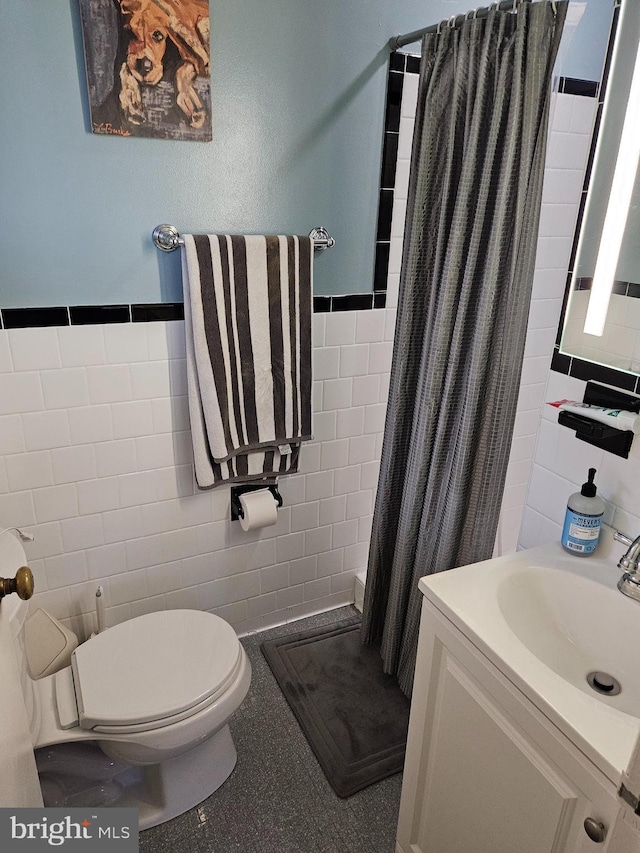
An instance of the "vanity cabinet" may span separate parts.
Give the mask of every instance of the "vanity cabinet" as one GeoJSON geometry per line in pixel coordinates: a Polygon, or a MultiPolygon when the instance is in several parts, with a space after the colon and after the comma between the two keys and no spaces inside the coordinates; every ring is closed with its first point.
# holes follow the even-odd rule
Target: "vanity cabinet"
{"type": "Polygon", "coordinates": [[[431,603],[424,599],[397,839],[397,853],[599,853],[636,853],[638,835],[622,827],[622,812],[613,782],[606,778],[498,668],[431,603]],[[594,836],[603,835],[602,841],[590,840],[584,822],[594,836]]]}

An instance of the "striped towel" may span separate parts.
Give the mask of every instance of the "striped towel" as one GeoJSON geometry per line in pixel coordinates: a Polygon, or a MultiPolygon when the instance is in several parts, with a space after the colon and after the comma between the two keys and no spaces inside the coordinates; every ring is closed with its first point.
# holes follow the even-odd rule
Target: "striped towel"
{"type": "Polygon", "coordinates": [[[300,442],[311,439],[311,348],[312,242],[308,237],[276,236],[185,235],[182,257],[189,404],[197,485],[204,490],[223,483],[262,479],[273,482],[277,474],[297,472],[300,442]]]}

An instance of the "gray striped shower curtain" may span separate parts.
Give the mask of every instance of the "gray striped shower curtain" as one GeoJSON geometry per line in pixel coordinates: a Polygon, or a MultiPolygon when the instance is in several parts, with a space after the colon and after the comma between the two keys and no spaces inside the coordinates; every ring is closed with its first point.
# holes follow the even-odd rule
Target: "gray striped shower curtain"
{"type": "Polygon", "coordinates": [[[492,557],[517,405],[533,276],[544,167],[552,74],[568,3],[521,1],[516,14],[491,9],[488,15],[423,37],[418,103],[415,126],[399,300],[381,466],[370,547],[362,631],[363,642],[379,644],[385,672],[396,675],[405,694],[411,695],[422,599],[417,587],[419,577],[492,557]]]}

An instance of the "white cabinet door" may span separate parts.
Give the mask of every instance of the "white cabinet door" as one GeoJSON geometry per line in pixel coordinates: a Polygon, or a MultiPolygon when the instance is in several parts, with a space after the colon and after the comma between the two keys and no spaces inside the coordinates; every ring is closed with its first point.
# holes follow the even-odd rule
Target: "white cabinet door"
{"type": "Polygon", "coordinates": [[[584,829],[584,819],[590,817],[610,828],[619,809],[613,792],[602,788],[577,757],[570,755],[552,728],[520,693],[460,635],[448,634],[434,616],[421,642],[418,664],[423,669],[415,683],[398,833],[398,850],[402,853],[596,853],[608,850],[609,838],[598,844],[590,840],[584,829]]]}
{"type": "Polygon", "coordinates": [[[445,652],[443,659],[428,760],[427,789],[418,835],[418,850],[436,853],[546,853],[564,850],[572,818],[585,811],[584,799],[514,726],[489,694],[445,652]]]}

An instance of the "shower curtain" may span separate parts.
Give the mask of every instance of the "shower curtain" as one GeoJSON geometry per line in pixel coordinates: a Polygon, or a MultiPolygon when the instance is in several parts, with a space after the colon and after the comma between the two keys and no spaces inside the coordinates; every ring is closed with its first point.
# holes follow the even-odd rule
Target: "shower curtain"
{"type": "Polygon", "coordinates": [[[485,19],[468,19],[458,29],[443,25],[440,33],[424,35],[423,40],[400,289],[386,422],[369,557],[362,629],[362,642],[379,644],[385,672],[396,675],[405,694],[411,694],[422,597],[416,585],[421,576],[491,558],[500,511],[518,395],[534,267],[544,165],[552,72],[568,4],[522,0],[516,13],[500,12],[493,6],[485,19]]]}

